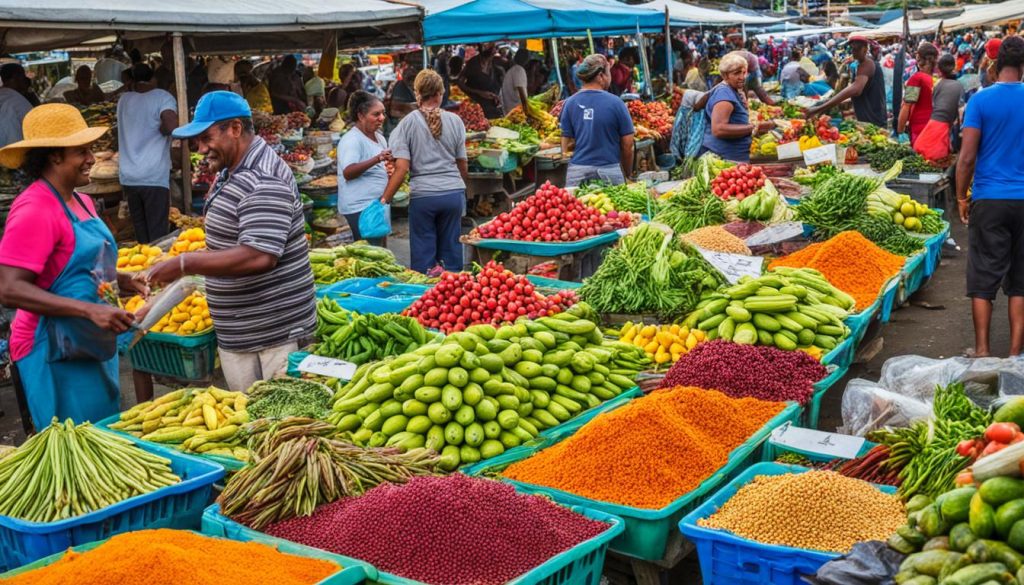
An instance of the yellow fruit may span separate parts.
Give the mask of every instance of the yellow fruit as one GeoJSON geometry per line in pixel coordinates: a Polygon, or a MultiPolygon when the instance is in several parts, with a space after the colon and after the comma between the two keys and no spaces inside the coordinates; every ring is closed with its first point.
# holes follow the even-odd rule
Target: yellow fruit
{"type": "Polygon", "coordinates": [[[697,335],[698,332],[695,331],[690,333],[687,337],[685,341],[685,346],[687,350],[692,350],[699,342],[697,335]]]}
{"type": "Polygon", "coordinates": [[[182,333],[190,333],[195,331],[196,326],[193,322],[187,321],[180,325],[178,331],[182,333]]]}
{"type": "Polygon", "coordinates": [[[205,241],[196,241],[191,243],[190,243],[188,247],[188,251],[196,251],[205,248],[205,241]]]}
{"type": "Polygon", "coordinates": [[[118,260],[117,261],[117,268],[123,268],[127,267],[129,263],[129,259],[127,257],[123,256],[119,256],[118,260]]]}
{"type": "Polygon", "coordinates": [[[654,356],[654,361],[658,364],[663,364],[667,362],[671,359],[670,353],[666,351],[664,347],[659,347],[656,352],[654,356]]]}
{"type": "Polygon", "coordinates": [[[145,265],[148,259],[146,255],[140,254],[134,254],[130,260],[130,264],[135,265],[145,265]]]}
{"type": "Polygon", "coordinates": [[[670,333],[662,331],[664,332],[658,332],[655,337],[661,346],[666,347],[670,347],[675,340],[675,337],[670,333]]]}
{"type": "Polygon", "coordinates": [[[634,338],[633,344],[638,347],[645,347],[652,342],[650,338],[646,337],[641,334],[634,338]]]}
{"type": "Polygon", "coordinates": [[[179,323],[177,324],[183,323],[189,320],[189,315],[182,313],[178,313],[176,312],[171,315],[170,322],[173,323],[179,323]]]}
{"type": "Polygon", "coordinates": [[[896,211],[893,215],[893,221],[898,225],[903,225],[903,224],[905,220],[905,216],[901,213],[896,211]]]}
{"type": "Polygon", "coordinates": [[[201,315],[194,315],[188,320],[197,326],[202,324],[204,319],[201,315]]]}
{"type": "Polygon", "coordinates": [[[204,328],[207,329],[212,328],[214,324],[213,323],[212,319],[211,319],[207,317],[207,318],[204,319],[204,328]]]}
{"type": "Polygon", "coordinates": [[[673,354],[681,354],[686,352],[686,348],[684,345],[677,343],[673,343],[669,349],[673,354]]]}
{"type": "Polygon", "coordinates": [[[900,209],[900,213],[905,217],[912,217],[916,215],[917,209],[913,202],[906,202],[901,205],[900,209]]]}
{"type": "Polygon", "coordinates": [[[903,226],[909,231],[918,231],[922,228],[921,221],[916,217],[909,217],[905,219],[903,226]]]}
{"type": "Polygon", "coordinates": [[[678,335],[680,333],[680,329],[679,325],[675,324],[674,324],[669,327],[669,332],[674,335],[678,335]]]}
{"type": "Polygon", "coordinates": [[[647,325],[641,330],[641,334],[645,337],[649,338],[653,338],[657,333],[657,328],[652,325],[647,325]]]}
{"type": "Polygon", "coordinates": [[[145,250],[145,254],[150,257],[155,257],[159,256],[162,252],[159,247],[152,246],[148,246],[145,250]]]}
{"type": "Polygon", "coordinates": [[[659,349],[663,349],[657,341],[650,341],[644,348],[645,351],[650,354],[655,354],[659,349]]]}
{"type": "Polygon", "coordinates": [[[201,307],[194,307],[188,312],[192,316],[202,316],[203,310],[201,307]]]}

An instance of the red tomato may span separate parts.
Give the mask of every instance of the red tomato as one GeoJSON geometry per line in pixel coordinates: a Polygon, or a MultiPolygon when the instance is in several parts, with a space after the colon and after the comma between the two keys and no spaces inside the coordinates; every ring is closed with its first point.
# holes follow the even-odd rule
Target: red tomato
{"type": "Polygon", "coordinates": [[[1009,444],[1020,432],[1020,427],[1015,423],[1007,422],[1001,423],[993,423],[987,428],[984,434],[985,438],[990,441],[995,441],[1000,443],[1009,444]]]}

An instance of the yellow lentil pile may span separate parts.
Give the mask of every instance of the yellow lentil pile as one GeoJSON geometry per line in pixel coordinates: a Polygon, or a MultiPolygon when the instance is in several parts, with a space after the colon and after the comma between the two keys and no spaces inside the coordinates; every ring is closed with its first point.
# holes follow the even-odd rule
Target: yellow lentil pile
{"type": "Polygon", "coordinates": [[[713,515],[698,522],[700,526],[729,531],[741,537],[768,544],[841,553],[848,553],[856,542],[871,540],[885,540],[907,520],[903,505],[897,496],[884,494],[865,481],[846,477],[831,471],[813,471],[805,473],[755,477],[754,481],[744,486],[713,515]]]}
{"type": "Polygon", "coordinates": [[[743,240],[732,234],[720,226],[714,225],[697,229],[683,235],[682,240],[707,250],[746,255],[750,255],[751,251],[745,244],[743,240]]]}

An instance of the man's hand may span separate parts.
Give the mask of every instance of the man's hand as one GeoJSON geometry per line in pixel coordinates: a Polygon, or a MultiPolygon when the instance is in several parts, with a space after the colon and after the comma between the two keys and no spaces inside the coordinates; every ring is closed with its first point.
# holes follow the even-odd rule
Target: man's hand
{"type": "Polygon", "coordinates": [[[776,127],[773,121],[763,121],[756,124],[756,133],[759,135],[765,134],[771,131],[776,127]]]}
{"type": "Polygon", "coordinates": [[[965,225],[968,225],[969,221],[970,199],[958,199],[957,205],[961,222],[965,225]]]}
{"type": "Polygon", "coordinates": [[[158,286],[172,282],[181,277],[181,259],[179,257],[162,261],[153,266],[143,274],[143,278],[151,285],[158,286]]]}
{"type": "Polygon", "coordinates": [[[495,93],[488,91],[481,91],[480,94],[482,99],[485,99],[493,102],[497,102],[499,98],[495,93]]]}
{"type": "Polygon", "coordinates": [[[820,106],[812,106],[806,110],[806,117],[809,119],[818,115],[824,108],[820,106]]]}
{"type": "Polygon", "coordinates": [[[121,333],[128,330],[134,321],[134,317],[129,313],[119,308],[113,307],[108,305],[96,304],[94,308],[90,308],[89,316],[90,320],[100,328],[111,331],[115,333],[121,333]]]}

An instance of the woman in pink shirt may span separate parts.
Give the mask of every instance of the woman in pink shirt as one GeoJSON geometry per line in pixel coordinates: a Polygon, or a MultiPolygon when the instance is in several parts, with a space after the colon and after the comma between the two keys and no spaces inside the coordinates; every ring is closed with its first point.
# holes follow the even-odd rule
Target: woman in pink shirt
{"type": "Polygon", "coordinates": [[[116,242],[89,199],[74,191],[89,182],[89,172],[95,161],[89,146],[108,129],[104,127],[89,128],[76,108],[63,104],[46,104],[33,109],[23,120],[24,139],[0,149],[0,164],[9,168],[21,168],[35,181],[14,200],[0,245],[0,303],[18,309],[11,329],[11,349],[16,385],[24,393],[35,429],[46,427],[53,417],[94,422],[118,412],[120,400],[116,335],[131,327],[134,316],[100,299],[100,284],[116,281],[121,289],[145,292],[127,276],[116,274],[116,242]]]}

